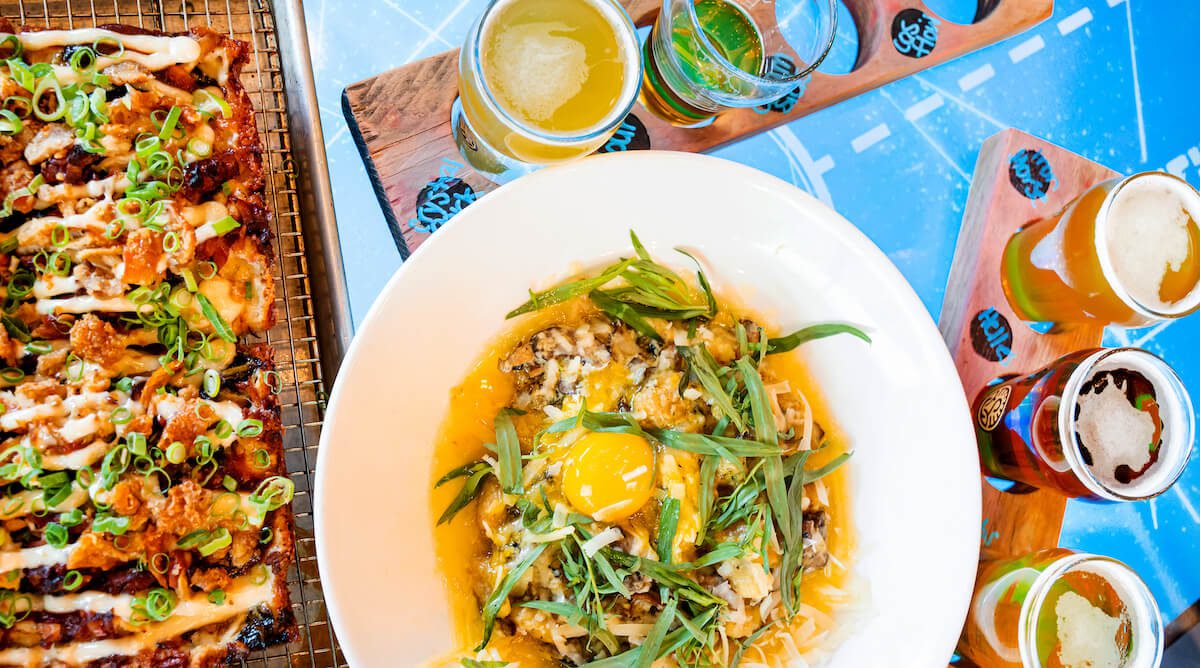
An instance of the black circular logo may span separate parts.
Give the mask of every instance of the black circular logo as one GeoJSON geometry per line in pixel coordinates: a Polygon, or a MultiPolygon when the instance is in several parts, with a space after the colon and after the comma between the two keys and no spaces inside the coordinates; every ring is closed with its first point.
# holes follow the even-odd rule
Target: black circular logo
{"type": "Polygon", "coordinates": [[[902,55],[913,58],[922,58],[932,53],[937,44],[940,21],[918,9],[909,8],[903,10],[896,15],[892,23],[891,33],[893,37],[893,46],[902,55]]]}
{"type": "Polygon", "coordinates": [[[631,112],[624,120],[613,135],[597,152],[602,153],[609,153],[636,150],[645,150],[652,147],[646,126],[631,112]]]}
{"type": "Polygon", "coordinates": [[[457,177],[441,176],[429,182],[418,194],[415,209],[415,217],[409,221],[410,228],[421,232],[432,233],[449,221],[452,217],[477,199],[477,194],[469,185],[457,177]]]}
{"type": "Polygon", "coordinates": [[[1009,172],[1010,182],[1017,191],[1025,197],[1036,201],[1044,198],[1053,190],[1057,188],[1057,182],[1052,168],[1048,160],[1039,151],[1031,149],[1022,149],[1010,157],[1009,172]]]}
{"type": "MultiPolygon", "coordinates": [[[[769,103],[757,106],[755,110],[762,113],[773,111],[786,114],[791,112],[803,94],[807,83],[807,78],[795,88],[782,97],[769,103]]],[[[769,56],[766,65],[767,77],[781,79],[795,76],[799,70],[794,61],[788,55],[780,53],[769,56]]]]}
{"type": "Polygon", "coordinates": [[[972,347],[979,356],[991,362],[1003,362],[1012,354],[1013,332],[1006,318],[993,308],[988,308],[976,313],[970,324],[970,335],[972,347]]]}

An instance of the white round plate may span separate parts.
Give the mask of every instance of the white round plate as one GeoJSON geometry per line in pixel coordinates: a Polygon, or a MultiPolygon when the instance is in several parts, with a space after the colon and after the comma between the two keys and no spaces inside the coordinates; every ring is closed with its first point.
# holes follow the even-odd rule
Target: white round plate
{"type": "Polygon", "coordinates": [[[630,252],[629,229],[634,229],[653,254],[666,259],[678,245],[698,252],[717,290],[729,290],[783,329],[829,320],[863,324],[872,333],[872,345],[844,335],[804,345],[804,356],[840,427],[852,441],[853,512],[860,547],[853,568],[867,584],[867,614],[833,658],[831,666],[945,667],[966,614],[977,562],[980,526],[980,478],[972,425],[959,380],[938,331],[917,296],[884,254],[850,223],[809,195],[769,175],[713,157],[659,152],[605,155],[532,174],[485,196],[432,236],[393,276],[357,332],[330,398],[319,450],[315,506],[318,561],[330,616],[349,663],[356,668],[413,666],[453,648],[448,601],[435,564],[430,497],[433,446],[452,389],[506,324],[503,314],[526,299],[528,288],[546,288],[581,268],[630,252]]]}

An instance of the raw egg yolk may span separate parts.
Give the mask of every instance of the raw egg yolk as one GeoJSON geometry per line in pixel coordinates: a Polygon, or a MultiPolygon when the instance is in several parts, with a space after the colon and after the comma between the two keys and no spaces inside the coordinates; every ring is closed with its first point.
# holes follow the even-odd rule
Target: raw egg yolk
{"type": "Polygon", "coordinates": [[[590,432],[578,440],[571,448],[563,462],[563,492],[575,508],[599,521],[611,522],[627,518],[645,505],[652,495],[653,487],[654,455],[651,445],[643,438],[629,434],[590,432]]]}

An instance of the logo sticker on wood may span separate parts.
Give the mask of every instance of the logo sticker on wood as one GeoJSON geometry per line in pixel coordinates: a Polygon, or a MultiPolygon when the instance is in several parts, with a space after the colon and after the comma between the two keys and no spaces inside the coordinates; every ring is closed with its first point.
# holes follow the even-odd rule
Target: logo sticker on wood
{"type": "Polygon", "coordinates": [[[893,21],[891,30],[894,48],[902,55],[912,58],[922,58],[932,53],[937,44],[940,21],[915,8],[909,8],[903,10],[896,15],[893,21]]]}
{"type": "Polygon", "coordinates": [[[1051,192],[1057,189],[1058,183],[1050,163],[1041,152],[1031,149],[1022,149],[1010,157],[1008,174],[1010,182],[1020,195],[1036,202],[1042,200],[1051,192]]]}
{"type": "Polygon", "coordinates": [[[993,308],[988,308],[977,313],[970,323],[970,338],[973,349],[979,356],[989,361],[1004,364],[1011,354],[1013,341],[1012,329],[1005,317],[993,308]]]}
{"type": "Polygon", "coordinates": [[[977,417],[977,423],[984,431],[991,432],[999,425],[1005,413],[1012,391],[1011,386],[1003,385],[989,392],[980,405],[977,417]]]}
{"type": "Polygon", "coordinates": [[[477,195],[471,186],[459,178],[443,175],[431,181],[418,193],[415,209],[415,217],[408,222],[412,229],[420,232],[431,233],[438,229],[464,208],[477,200],[477,195]]]}
{"type": "Polygon", "coordinates": [[[645,126],[636,115],[630,113],[625,119],[612,136],[597,152],[602,154],[635,150],[646,150],[651,148],[651,141],[647,130],[645,126]]]}
{"type": "MultiPolygon", "coordinates": [[[[780,99],[755,107],[756,113],[763,114],[774,112],[785,114],[790,113],[803,95],[809,79],[805,79],[795,88],[790,91],[780,99]]],[[[767,70],[774,78],[786,78],[796,75],[799,71],[794,61],[784,53],[769,55],[767,63],[767,70]]]]}

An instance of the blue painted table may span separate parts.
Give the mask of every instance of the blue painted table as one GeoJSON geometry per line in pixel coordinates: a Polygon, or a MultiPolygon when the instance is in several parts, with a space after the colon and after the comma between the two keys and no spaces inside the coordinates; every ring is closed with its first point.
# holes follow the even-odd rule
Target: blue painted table
{"type": "MultiPolygon", "coordinates": [[[[1025,34],[719,151],[717,155],[748,164],[792,182],[835,208],[873,238],[905,275],[937,319],[975,160],[984,139],[1009,126],[1037,134],[1123,173],[1162,168],[1200,185],[1200,126],[1195,122],[1200,96],[1195,80],[1195,42],[1200,20],[1200,2],[1157,0],[1059,0],[1053,17],[1025,34]]],[[[488,0],[308,0],[306,14],[354,317],[359,321],[400,261],[342,114],[339,100],[343,87],[383,71],[457,46],[488,0]]],[[[1071,502],[1062,533],[1062,545],[1111,556],[1131,564],[1149,583],[1169,621],[1200,597],[1200,464],[1194,464],[1170,493],[1149,502],[1105,506],[1071,502]]],[[[1110,330],[1107,344],[1140,345],[1166,358],[1200,397],[1200,357],[1194,346],[1200,331],[1200,315],[1172,325],[1143,330],[1110,330]]],[[[855,60],[856,30],[843,10],[837,49],[825,67],[846,72],[855,60]]],[[[977,0],[925,0],[946,20],[971,21],[977,0]]]]}

